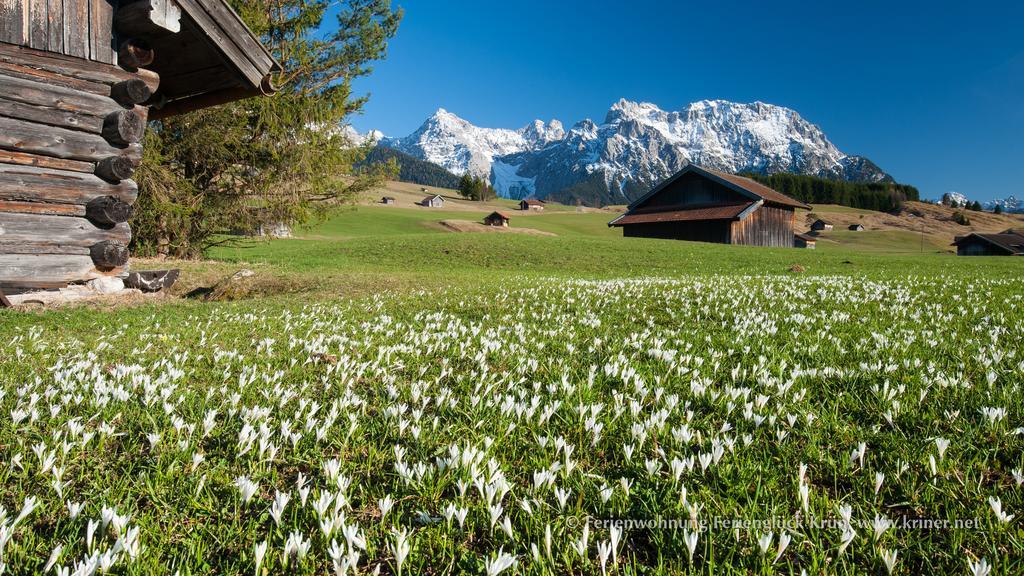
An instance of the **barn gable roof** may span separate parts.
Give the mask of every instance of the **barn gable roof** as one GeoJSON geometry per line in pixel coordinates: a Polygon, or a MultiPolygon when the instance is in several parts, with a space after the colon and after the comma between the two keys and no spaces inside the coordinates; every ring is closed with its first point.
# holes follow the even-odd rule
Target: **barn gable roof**
{"type": "Polygon", "coordinates": [[[971,239],[977,239],[995,246],[1013,255],[1024,255],[1024,234],[1019,230],[1013,229],[1009,229],[1002,232],[994,234],[980,233],[973,233],[960,237],[956,238],[953,244],[958,246],[971,239]]]}
{"type": "Polygon", "coordinates": [[[748,178],[697,166],[696,164],[690,163],[681,170],[661,183],[649,192],[628,206],[630,211],[640,206],[685,175],[691,173],[695,173],[718,183],[754,201],[763,201],[764,203],[811,210],[811,207],[748,178]]]}
{"type": "MultiPolygon", "coordinates": [[[[159,118],[253,96],[271,94],[276,90],[271,83],[271,74],[281,70],[280,66],[233,9],[223,0],[176,0],[180,13],[180,29],[176,32],[154,33],[145,39],[153,47],[155,59],[147,68],[161,76],[159,92],[168,101],[162,108],[153,110],[150,117],[159,118]]],[[[151,5],[159,4],[150,0],[151,5]]]]}

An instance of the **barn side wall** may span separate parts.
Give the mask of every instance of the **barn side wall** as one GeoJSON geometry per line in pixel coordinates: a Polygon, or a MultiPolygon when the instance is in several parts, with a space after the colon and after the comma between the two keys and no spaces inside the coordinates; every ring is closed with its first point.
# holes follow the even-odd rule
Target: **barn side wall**
{"type": "Polygon", "coordinates": [[[794,247],[794,232],[795,210],[791,208],[783,208],[771,206],[762,206],[744,219],[732,222],[731,229],[731,243],[744,245],[778,247],[794,247]]]}
{"type": "Polygon", "coordinates": [[[729,243],[730,231],[729,221],[689,221],[687,222],[667,222],[625,225],[622,228],[624,237],[634,237],[685,240],[718,243],[729,243]]]}
{"type": "Polygon", "coordinates": [[[149,109],[115,97],[117,87],[127,80],[141,81],[155,91],[159,79],[149,71],[129,72],[111,65],[0,44],[0,289],[56,288],[73,282],[125,273],[131,230],[126,222],[137,195],[137,186],[130,177],[141,156],[140,140],[149,109]]]}
{"type": "Polygon", "coordinates": [[[0,0],[0,42],[29,47],[38,50],[109,64],[117,64],[117,51],[114,45],[113,22],[117,0],[0,0]]]}
{"type": "Polygon", "coordinates": [[[1007,251],[998,248],[989,243],[975,238],[971,238],[960,244],[957,249],[958,256],[999,256],[1008,255],[1007,251]]]}

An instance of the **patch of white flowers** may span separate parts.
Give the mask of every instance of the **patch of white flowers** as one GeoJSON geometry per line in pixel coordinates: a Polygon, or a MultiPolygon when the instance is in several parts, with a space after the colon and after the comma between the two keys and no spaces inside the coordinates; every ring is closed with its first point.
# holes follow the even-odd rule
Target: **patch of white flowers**
{"type": "Polygon", "coordinates": [[[34,328],[0,334],[0,456],[0,572],[84,575],[159,566],[171,572],[418,574],[426,570],[480,573],[631,573],[663,562],[673,570],[799,573],[830,562],[851,573],[1011,573],[999,551],[1012,548],[1024,481],[1020,386],[1024,376],[1024,283],[1018,280],[706,277],[683,280],[518,281],[487,291],[372,298],[347,303],[278,309],[212,308],[172,322],[154,318],[129,331],[114,321],[91,336],[34,328]],[[955,538],[941,530],[920,534],[901,525],[905,519],[977,518],[980,526],[955,538]],[[787,522],[787,526],[715,527],[720,519],[787,522]],[[667,527],[626,524],[655,518],[679,521],[667,527]]]}

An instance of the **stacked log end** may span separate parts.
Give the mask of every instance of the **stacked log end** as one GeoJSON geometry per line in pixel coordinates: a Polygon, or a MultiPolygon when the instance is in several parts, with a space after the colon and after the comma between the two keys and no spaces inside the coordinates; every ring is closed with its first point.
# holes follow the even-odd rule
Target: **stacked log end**
{"type": "Polygon", "coordinates": [[[141,155],[141,142],[148,113],[148,104],[154,97],[159,79],[141,67],[152,61],[152,52],[143,41],[126,41],[119,54],[123,54],[121,67],[76,60],[29,49],[0,44],[0,246],[0,289],[54,288],[107,275],[125,275],[132,232],[128,224],[138,192],[132,177],[141,155]]]}

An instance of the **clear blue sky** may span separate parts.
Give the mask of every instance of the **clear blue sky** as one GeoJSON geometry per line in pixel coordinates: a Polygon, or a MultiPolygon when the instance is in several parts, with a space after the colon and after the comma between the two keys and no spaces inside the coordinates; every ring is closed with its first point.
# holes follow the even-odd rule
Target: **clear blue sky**
{"type": "Polygon", "coordinates": [[[652,102],[670,111],[699,99],[757,100],[790,107],[821,128],[843,152],[868,156],[900,181],[917,185],[928,198],[954,189],[980,200],[1024,194],[1024,2],[968,2],[788,2],[552,0],[395,0],[407,13],[386,61],[378,63],[372,76],[357,82],[356,91],[372,95],[362,115],[352,120],[358,130],[378,129],[391,136],[404,136],[414,130],[440,106],[480,126],[516,128],[536,118],[561,120],[568,126],[585,117],[601,121],[608,107],[619,98],[652,102]]]}

